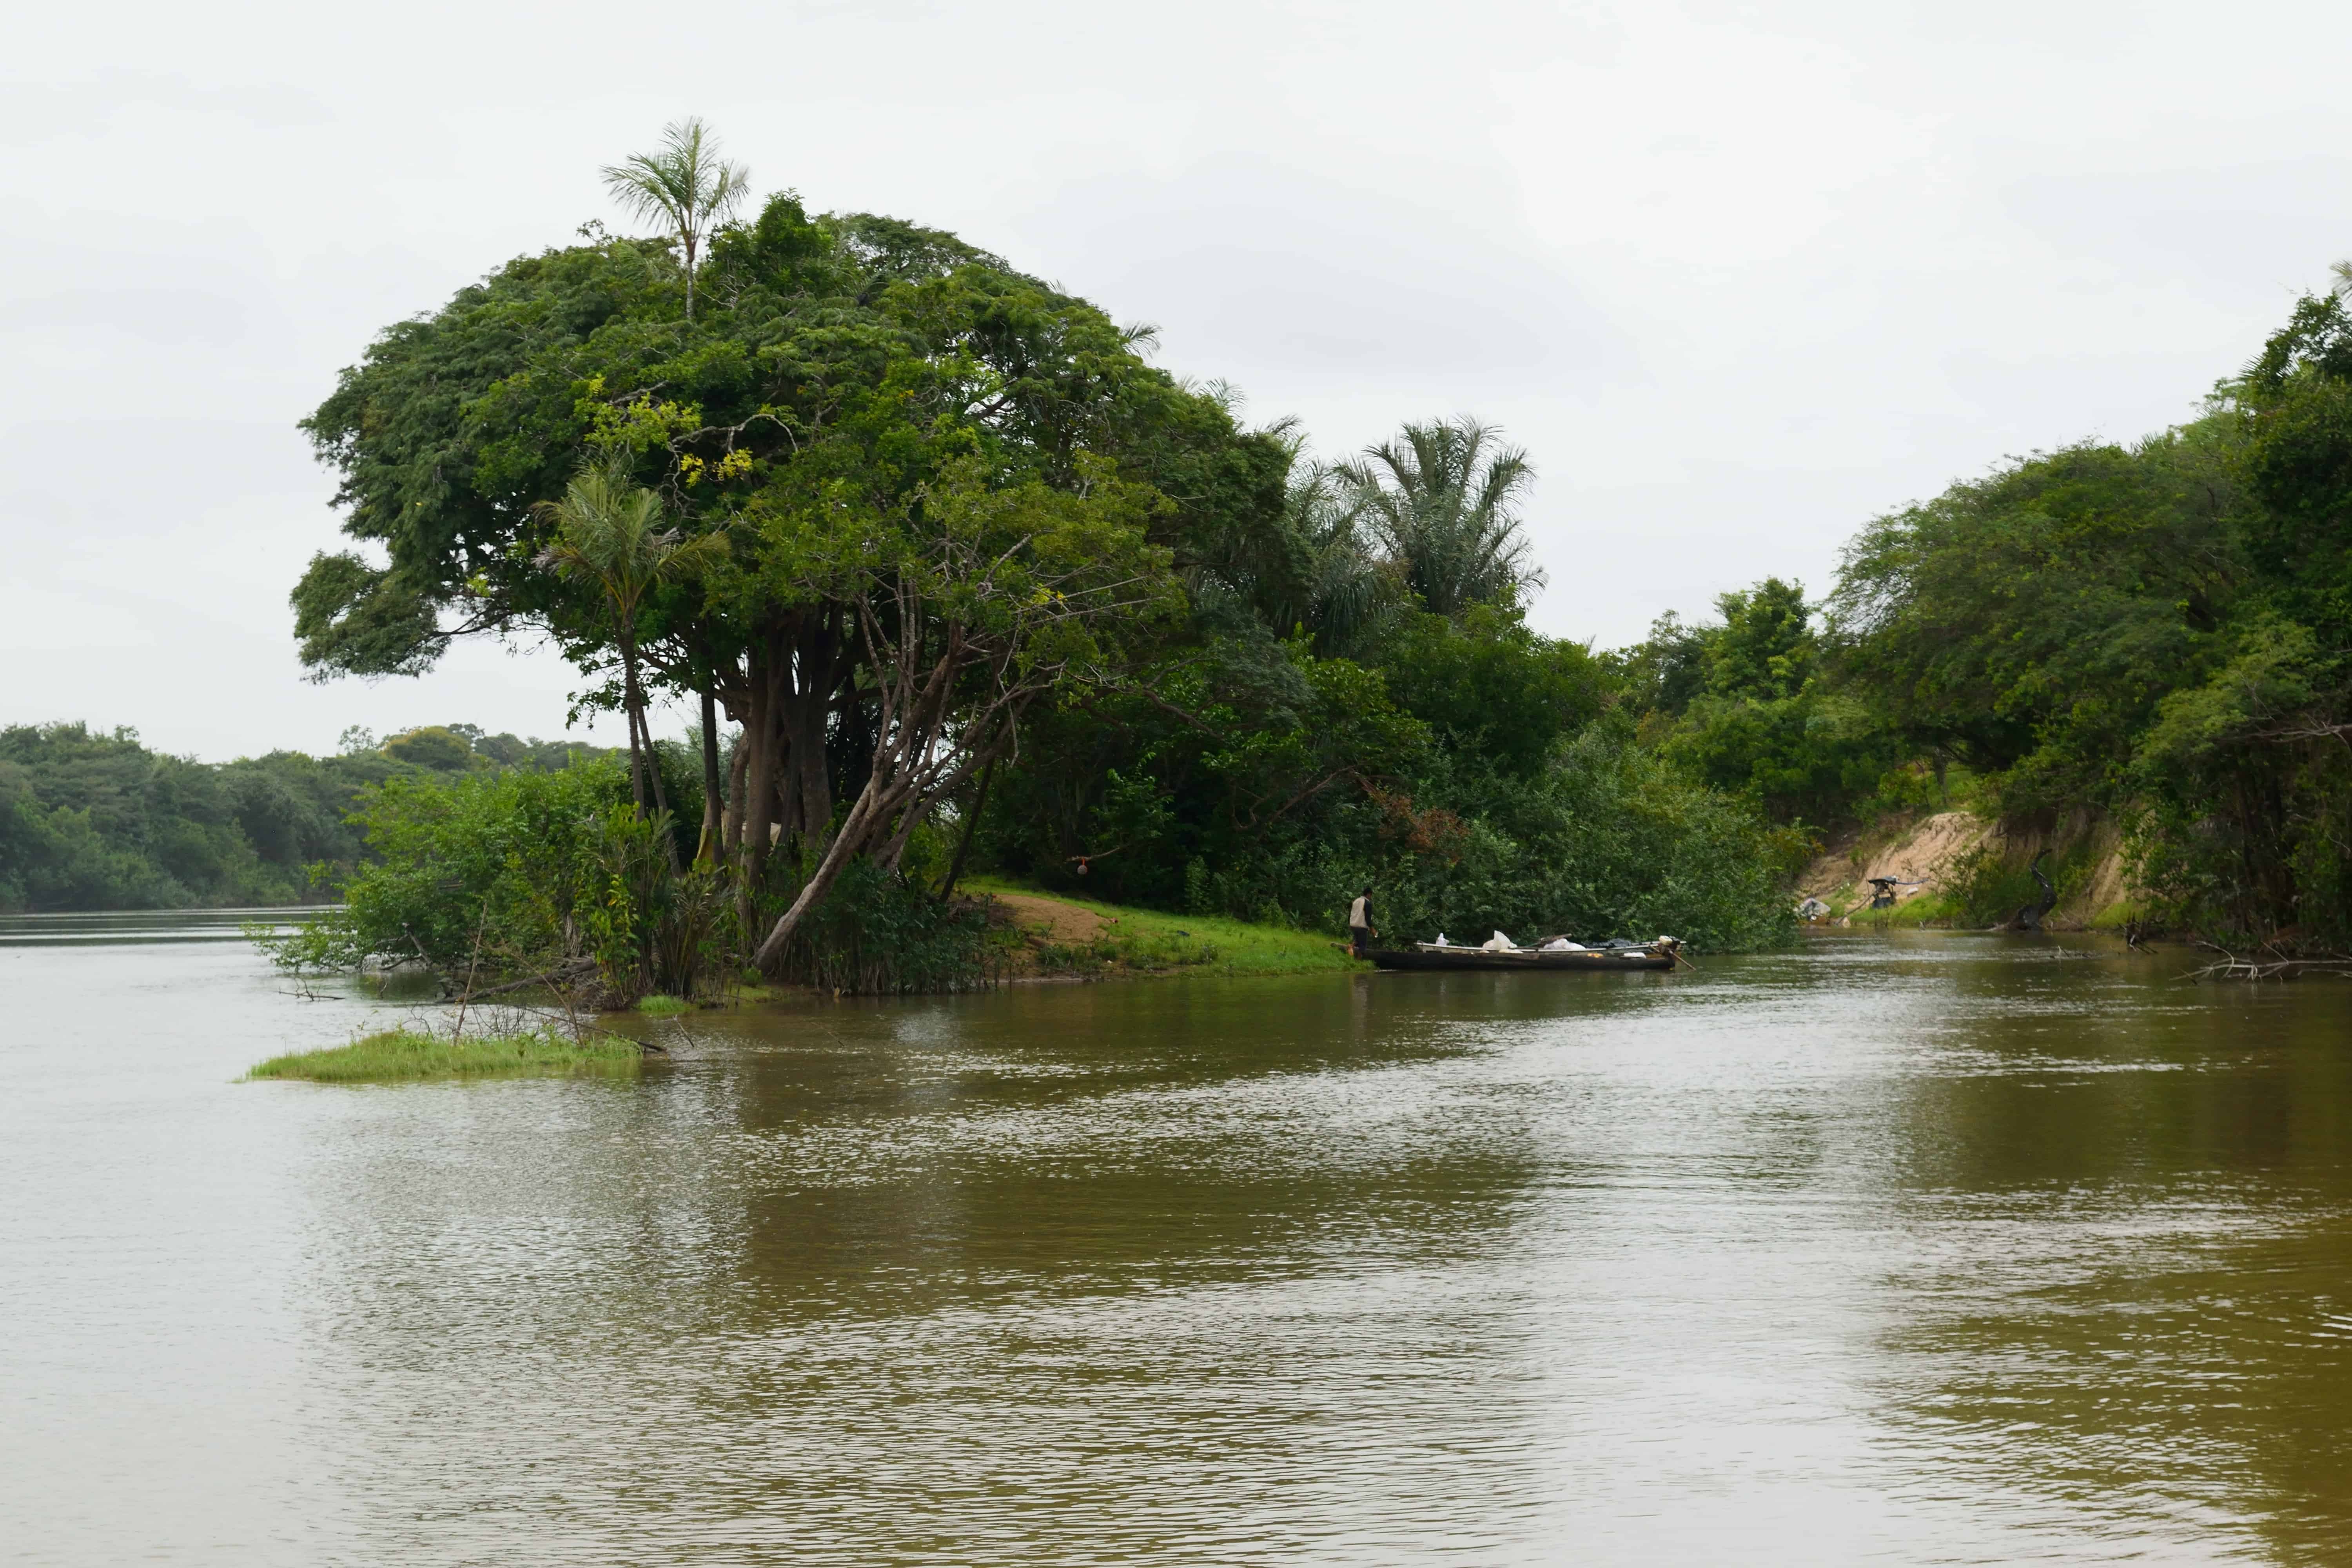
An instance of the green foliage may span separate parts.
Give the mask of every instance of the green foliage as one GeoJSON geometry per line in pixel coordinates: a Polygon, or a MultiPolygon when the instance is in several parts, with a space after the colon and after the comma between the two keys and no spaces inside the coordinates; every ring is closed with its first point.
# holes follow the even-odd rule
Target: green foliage
{"type": "Polygon", "coordinates": [[[1694,783],[1634,743],[1621,723],[1599,723],[1584,731],[1541,776],[1530,782],[1455,780],[1449,795],[1469,805],[1458,836],[1430,852],[1413,852],[1402,823],[1390,819],[1386,854],[1366,879],[1377,885],[1384,930],[1424,941],[1441,928],[1458,937],[1500,928],[1519,938],[1566,932],[1581,940],[1671,934],[1705,952],[1779,946],[1791,938],[1795,928],[1781,889],[1800,847],[1780,837],[1738,802],[1694,783]]]}
{"type": "Polygon", "coordinates": [[[695,317],[686,321],[680,260],[666,247],[620,238],[516,259],[429,317],[390,327],[304,426],[341,479],[347,532],[388,551],[392,565],[378,574],[323,555],[297,592],[305,660],[325,672],[404,671],[437,656],[441,635],[406,614],[466,602],[478,625],[543,620],[586,668],[609,644],[597,590],[532,568],[551,525],[530,509],[562,496],[586,448],[631,463],[637,480],[672,499],[688,536],[725,528],[740,558],[732,575],[648,594],[636,626],[663,680],[681,679],[694,658],[730,653],[769,611],[805,600],[809,549],[895,525],[953,465],[979,459],[990,488],[1034,481],[1073,495],[1090,489],[1082,459],[1108,460],[1118,478],[1170,498],[1152,531],[1188,567],[1226,563],[1283,508],[1287,449],[1274,437],[1241,432],[1224,405],[1148,365],[1102,312],[939,232],[857,214],[808,217],[790,195],[776,196],[754,222],[713,232],[695,317]],[[399,624],[418,628],[408,647],[380,632],[399,624]]]}
{"type": "Polygon", "coordinates": [[[2015,856],[2002,854],[1981,845],[1961,856],[1944,874],[1940,894],[1943,915],[1959,926],[1973,928],[1990,927],[2011,921],[2021,910],[2041,902],[2041,889],[2026,862],[2015,856]]]}
{"type": "Polygon", "coordinates": [[[783,978],[845,994],[892,994],[962,991],[992,984],[1001,956],[983,907],[968,898],[941,901],[905,877],[884,870],[868,858],[855,859],[793,936],[781,971],[783,978]]]}
{"type": "Polygon", "coordinates": [[[549,1026],[506,1027],[466,1035],[444,1035],[422,1028],[404,1027],[366,1036],[342,1047],[278,1056],[254,1066],[246,1076],[252,1079],[293,1079],[329,1083],[391,1082],[635,1070],[644,1055],[635,1041],[595,1032],[576,1037],[549,1026]]]}
{"type": "Polygon", "coordinates": [[[698,117],[690,117],[666,127],[663,146],[652,154],[638,153],[602,172],[609,192],[642,217],[658,218],[680,240],[686,287],[686,316],[692,320],[694,284],[700,249],[712,226],[731,212],[746,193],[747,171],[717,157],[717,142],[698,117]]]}
{"type": "Polygon", "coordinates": [[[1347,503],[1423,607],[1441,616],[1457,616],[1474,605],[1516,602],[1525,592],[1541,585],[1543,574],[1530,563],[1531,546],[1518,528],[1518,507],[1535,475],[1525,451],[1499,444],[1499,430],[1466,417],[1404,426],[1397,438],[1369,449],[1361,459],[1335,468],[1347,503]]]}
{"type": "Polygon", "coordinates": [[[1406,616],[1376,653],[1396,706],[1424,722],[1447,748],[1485,757],[1504,773],[1528,777],[1541,770],[1562,737],[1577,733],[1600,715],[1611,693],[1607,674],[1585,647],[1539,637],[1527,628],[1515,605],[1480,603],[1467,606],[1457,621],[1428,613],[1406,616]]]}
{"type": "MultiPolygon", "coordinates": [[[[289,971],[347,971],[420,963],[454,985],[540,977],[562,980],[592,968],[604,1002],[622,1005],[649,994],[688,998],[712,993],[739,959],[742,940],[731,881],[715,868],[677,868],[665,844],[680,831],[665,813],[640,816],[630,805],[622,760],[609,752],[551,773],[506,770],[395,775],[366,794],[353,816],[373,858],[349,882],[344,905],[262,945],[289,971]]],[[[955,990],[987,982],[992,973],[985,919],[966,901],[943,905],[908,879],[860,860],[821,905],[786,966],[792,977],[845,991],[955,990]]],[[[932,832],[914,858],[920,870],[943,869],[946,851],[932,832]]]]}
{"type": "Polygon", "coordinates": [[[1588,666],[1580,649],[1456,633],[1473,667],[1515,647],[1525,667],[1496,678],[1498,710],[1534,692],[1541,760],[1522,743],[1496,744],[1474,703],[1443,733],[1393,710],[1386,692],[1409,675],[1391,669],[1367,684],[1359,667],[1287,647],[1282,668],[1245,660],[1236,648],[1158,680],[1153,700],[1098,708],[1042,735],[1020,771],[991,798],[984,835],[995,863],[1058,889],[1336,932],[1347,902],[1361,886],[1375,884],[1386,930],[1426,939],[1442,924],[1575,931],[1586,937],[1666,932],[1713,949],[1777,944],[1791,933],[1780,888],[1796,849],[1741,805],[1695,783],[1633,744],[1622,720],[1577,721],[1588,666]],[[1197,727],[1165,710],[1178,697],[1199,702],[1213,721],[1197,727]],[[1093,856],[1080,881],[1070,857],[1093,856]],[[1278,680],[1283,669],[1321,702],[1278,680]]]}
{"type": "Polygon", "coordinates": [[[441,772],[465,771],[474,764],[474,749],[467,738],[445,727],[432,726],[410,731],[387,741],[382,748],[384,754],[397,762],[441,772]]]}
{"type": "Polygon", "coordinates": [[[1855,816],[1860,805],[1889,795],[1906,753],[1865,704],[1811,688],[1786,697],[1766,698],[1701,695],[1658,742],[1659,752],[1709,786],[1752,800],[1773,822],[1820,827],[1855,816]]]}
{"type": "MultiPolygon", "coordinates": [[[[626,815],[620,768],[599,759],[553,773],[503,773],[395,775],[367,794],[352,815],[374,858],[346,885],[344,904],[272,944],[278,961],[290,969],[341,970],[420,961],[444,975],[526,972],[581,951],[587,920],[612,917],[604,823],[626,815]]],[[[617,918],[634,921],[626,906],[617,918]]]]}
{"type": "Polygon", "coordinates": [[[1750,589],[1718,595],[1719,624],[1689,626],[1669,615],[1654,624],[1649,640],[1613,659],[1648,744],[1698,782],[1750,801],[1772,821],[1802,830],[1823,827],[1852,818],[1906,792],[1900,771],[1913,754],[1871,705],[1844,696],[1822,674],[1819,640],[1801,586],[1771,576],[1750,589]]]}
{"type": "Polygon", "coordinates": [[[1671,611],[1653,621],[1649,637],[1639,645],[1606,655],[1603,662],[1618,678],[1629,712],[1669,721],[1679,718],[1707,686],[1706,652],[1718,627],[1689,625],[1671,611]]]}
{"type": "Polygon", "coordinates": [[[1844,691],[1867,705],[1912,754],[1964,762],[1979,773],[1992,808],[2013,816],[2088,805],[2124,822],[2136,873],[2159,920],[2220,935],[2338,945],[2352,940],[2352,775],[2342,747],[2352,690],[2352,321],[2333,297],[2305,299],[2241,380],[2222,387],[2198,421],[2131,447],[2086,445],[2024,459],[1870,525],[1850,549],[1837,595],[1834,663],[1844,691]]]}
{"type": "Polygon", "coordinates": [[[675,869],[662,841],[675,831],[667,815],[641,816],[631,807],[620,761],[607,754],[551,773],[509,771],[395,776],[367,794],[353,815],[373,858],[348,882],[343,906],[263,945],[288,970],[347,971],[418,962],[456,985],[508,978],[554,977],[592,963],[607,1000],[624,1004],[654,991],[692,996],[723,973],[734,942],[733,901],[715,872],[675,869]]]}
{"type": "Polygon", "coordinates": [[[583,837],[590,896],[576,911],[577,924],[608,998],[627,999],[657,991],[691,997],[709,988],[725,969],[736,938],[735,906],[726,879],[710,867],[681,868],[675,852],[677,829],[667,812],[646,815],[605,805],[588,820],[583,837]]]}
{"type": "Polygon", "coordinates": [[[79,723],[0,730],[0,907],[35,910],[118,909],[295,902],[310,894],[310,865],[341,859],[357,847],[340,828],[340,805],[386,761],[324,765],[288,752],[217,767],[149,752],[128,729],[99,735],[79,723]]]}
{"type": "Polygon", "coordinates": [[[2084,446],[2034,458],[1869,525],[1849,548],[1834,607],[1845,688],[1869,702],[1911,746],[1957,759],[2001,780],[2002,805],[2012,811],[2118,799],[2133,740],[2170,689],[2210,668],[2223,612],[2237,592],[2239,557],[2233,523],[2235,418],[2220,415],[2132,448],[2084,446]]]}
{"type": "Polygon", "coordinates": [[[480,769],[560,767],[593,749],[485,734],[472,725],[429,727],[323,759],[287,751],[210,765],[150,752],[129,729],[99,735],[80,723],[0,730],[0,908],[47,910],[288,904],[330,897],[370,854],[349,814],[366,792],[390,779],[480,769]]]}
{"type": "MultiPolygon", "coordinates": [[[[780,195],[750,222],[694,228],[725,204],[695,195],[686,126],[664,158],[632,165],[630,191],[661,206],[677,244],[610,239],[516,259],[431,314],[388,328],[305,426],[341,482],[346,531],[388,563],[322,555],[295,594],[304,658],[320,671],[382,674],[430,662],[457,615],[470,629],[543,626],[594,684],[583,700],[635,708],[640,683],[709,693],[751,740],[751,818],[736,826],[744,910],[768,913],[770,823],[823,931],[802,940],[773,929],[760,959],[845,989],[961,983],[955,935],[900,896],[934,808],[977,809],[980,758],[1004,750],[979,835],[982,863],[1139,902],[1327,923],[1347,879],[1402,868],[1434,887],[1476,833],[1518,844],[1503,816],[1561,798],[1566,756],[1610,706],[1612,676],[1586,649],[1530,633],[1516,607],[1538,583],[1518,521],[1533,470],[1475,419],[1410,426],[1357,463],[1296,473],[1288,428],[1244,429],[1228,392],[1183,384],[1142,358],[1148,335],[949,235],[863,214],[814,216],[780,195]],[[541,570],[566,544],[556,508],[584,458],[723,560],[617,596],[609,572],[541,570]],[[845,864],[857,886],[827,892],[845,864]]],[[[1660,771],[1643,783],[1676,802],[1665,816],[1712,845],[1765,843],[1753,816],[1660,771]]],[[[1669,908],[1723,901],[1702,923],[1724,940],[1776,940],[1768,895],[1724,875],[1669,908]]],[[[643,948],[649,938],[607,913],[597,942],[643,948]]],[[[666,761],[659,775],[684,828],[698,788],[675,790],[666,761]]],[[[1603,901],[1646,908],[1614,879],[1603,901]]],[[[633,916],[652,893],[622,877],[633,916]]]]}
{"type": "Polygon", "coordinates": [[[1762,701],[1785,700],[1799,695],[1811,679],[1817,667],[1817,650],[1802,587],[1769,576],[1751,590],[1728,592],[1717,599],[1724,624],[1707,639],[1703,660],[1706,690],[1717,698],[1762,701]]]}
{"type": "MultiPolygon", "coordinates": [[[[1034,716],[1021,764],[998,778],[982,828],[990,863],[1053,888],[1079,888],[1118,902],[1181,907],[1189,861],[1203,859],[1231,881],[1242,867],[1283,856],[1324,830],[1337,804],[1362,793],[1364,782],[1412,765],[1433,743],[1427,726],[1396,708],[1382,674],[1348,660],[1318,658],[1302,641],[1280,643],[1259,629],[1177,651],[1120,691],[1063,703],[1034,716]]],[[[1255,918],[1262,903],[1234,904],[1219,894],[1218,909],[1255,918]]]]}

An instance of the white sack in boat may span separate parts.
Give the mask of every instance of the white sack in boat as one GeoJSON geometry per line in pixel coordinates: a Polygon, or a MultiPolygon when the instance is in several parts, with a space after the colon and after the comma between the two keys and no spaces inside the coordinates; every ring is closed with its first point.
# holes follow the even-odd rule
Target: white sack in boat
{"type": "Polygon", "coordinates": [[[1516,944],[1504,933],[1496,929],[1486,942],[1481,944],[1482,950],[1499,952],[1516,950],[1516,944]]]}

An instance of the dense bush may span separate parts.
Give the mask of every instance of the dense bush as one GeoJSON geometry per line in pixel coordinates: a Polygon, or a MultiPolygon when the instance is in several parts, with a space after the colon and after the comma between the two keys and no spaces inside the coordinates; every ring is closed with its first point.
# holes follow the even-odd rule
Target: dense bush
{"type": "MultiPolygon", "coordinates": [[[[721,870],[691,863],[692,838],[664,814],[636,815],[621,760],[606,754],[549,773],[512,770],[421,773],[392,778],[367,794],[352,816],[371,858],[348,881],[343,905],[268,945],[286,968],[335,972],[422,963],[455,989],[541,977],[575,987],[593,978],[598,1001],[619,1005],[653,993],[689,998],[713,994],[742,968],[745,927],[734,884],[721,870]]],[[[897,873],[859,859],[818,906],[788,952],[782,977],[846,992],[882,993],[967,989],[993,976],[992,939],[983,910],[970,901],[941,901],[927,884],[945,868],[940,836],[924,831],[897,873]]],[[[780,857],[752,908],[753,927],[798,890],[793,868],[780,857]]],[[[680,768],[677,788],[698,788],[680,768]]],[[[699,810],[698,792],[679,804],[699,810]]]]}
{"type": "Polygon", "coordinates": [[[1580,647],[1534,636],[1507,606],[1476,605],[1459,620],[1409,614],[1360,651],[1368,662],[1315,657],[1305,645],[1232,634],[1204,641],[1126,698],[1054,714],[987,805],[981,837],[992,863],[1013,874],[1106,899],[1335,931],[1356,891],[1372,885],[1384,931],[1398,941],[1488,929],[1597,937],[1670,933],[1711,949],[1773,945],[1793,932],[1781,889],[1795,840],[1770,828],[1754,809],[1640,748],[1612,701],[1610,674],[1580,647]]]}
{"type": "Polygon", "coordinates": [[[905,874],[887,872],[868,859],[852,863],[797,931],[785,954],[781,977],[829,990],[866,994],[961,991],[983,985],[995,979],[1001,951],[993,940],[985,907],[976,900],[941,900],[905,874]]]}
{"type": "Polygon", "coordinates": [[[607,1000],[625,1003],[655,991],[690,996],[724,973],[734,943],[733,903],[718,877],[673,863],[667,817],[636,816],[620,763],[603,756],[551,773],[512,771],[395,776],[369,793],[352,816],[373,857],[346,884],[344,904],[271,944],[279,963],[295,969],[345,970],[420,962],[454,984],[544,975],[579,980],[593,966],[607,1000]]]}
{"type": "Polygon", "coordinates": [[[1980,780],[1989,808],[2012,816],[2092,806],[2125,824],[2141,886],[2159,921],[2216,934],[2339,947],[2352,941],[2352,774],[2343,743],[2352,709],[2352,319],[2339,297],[2305,298],[2244,375],[2221,386],[2198,421],[2128,447],[2091,443],[2023,459],[1871,524],[1850,548],[1837,596],[1837,664],[1845,688],[1912,751],[1965,762],[1980,780]]]}

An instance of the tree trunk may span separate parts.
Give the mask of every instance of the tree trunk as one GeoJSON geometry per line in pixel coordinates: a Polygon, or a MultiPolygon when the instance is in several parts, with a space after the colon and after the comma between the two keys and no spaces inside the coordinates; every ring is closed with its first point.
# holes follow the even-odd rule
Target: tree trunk
{"type": "Polygon", "coordinates": [[[942,903],[949,899],[963,872],[971,846],[988,795],[997,759],[992,755],[981,776],[975,801],[959,840],[958,847],[938,897],[942,903]]]}
{"type": "Polygon", "coordinates": [[[774,790],[775,672],[755,660],[747,710],[745,741],[750,748],[745,804],[739,819],[740,842],[738,846],[747,899],[761,886],[768,851],[770,810],[774,790]]]}
{"type": "MultiPolygon", "coordinates": [[[[655,815],[667,817],[668,811],[646,712],[646,700],[637,678],[637,655],[634,637],[625,633],[622,639],[625,680],[624,703],[629,719],[635,808],[641,819],[647,816],[647,778],[655,815]]],[[[673,873],[679,869],[673,821],[662,835],[666,858],[673,873]]]]}
{"type": "Polygon", "coordinates": [[[708,686],[700,692],[701,715],[704,809],[696,858],[697,866],[707,867],[716,862],[723,806],[718,751],[718,727],[717,704],[714,692],[708,686]]]}
{"type": "Polygon", "coordinates": [[[813,843],[823,835],[832,816],[832,795],[826,763],[826,731],[833,693],[830,687],[814,691],[799,689],[783,701],[780,742],[782,763],[779,790],[784,804],[780,817],[785,838],[813,843]]]}
{"type": "Polygon", "coordinates": [[[654,740],[650,732],[649,720],[646,710],[646,706],[641,694],[638,700],[636,721],[644,752],[646,770],[654,807],[658,814],[668,815],[665,785],[661,773],[654,740]]]}
{"type": "Polygon", "coordinates": [[[897,854],[919,816],[969,777],[973,770],[1010,742],[1018,715],[1017,706],[1006,708],[985,721],[1003,725],[1002,733],[982,752],[975,747],[951,764],[937,754],[961,666],[958,630],[951,632],[937,660],[906,661],[894,685],[886,675],[876,691],[878,708],[866,776],[861,790],[803,887],[757,951],[755,961],[762,971],[773,974],[798,925],[831,888],[850,859],[891,829],[890,856],[897,854]]]}
{"type": "Polygon", "coordinates": [[[748,772],[753,748],[748,723],[740,724],[730,766],[725,807],[720,826],[720,853],[731,860],[740,854],[748,772]]]}
{"type": "Polygon", "coordinates": [[[758,949],[753,962],[764,973],[774,975],[792,937],[809,911],[825,896],[868,835],[869,826],[889,813],[878,776],[870,776],[837,835],[833,837],[811,876],[758,949]]]}
{"type": "Polygon", "coordinates": [[[628,736],[631,784],[634,805],[640,818],[646,815],[648,803],[640,747],[637,705],[636,658],[634,640],[625,629],[620,639],[624,668],[624,696],[625,721],[628,736]]]}

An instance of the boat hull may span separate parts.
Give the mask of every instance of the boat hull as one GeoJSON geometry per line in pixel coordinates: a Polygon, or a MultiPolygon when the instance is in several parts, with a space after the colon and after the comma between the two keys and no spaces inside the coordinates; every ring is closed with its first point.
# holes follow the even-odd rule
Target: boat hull
{"type": "Polygon", "coordinates": [[[1610,972],[1672,969],[1677,961],[1672,952],[1653,946],[1612,950],[1594,949],[1568,952],[1519,951],[1497,952],[1476,948],[1436,950],[1376,950],[1369,955],[1380,969],[1404,971],[1526,972],[1610,972]]]}

